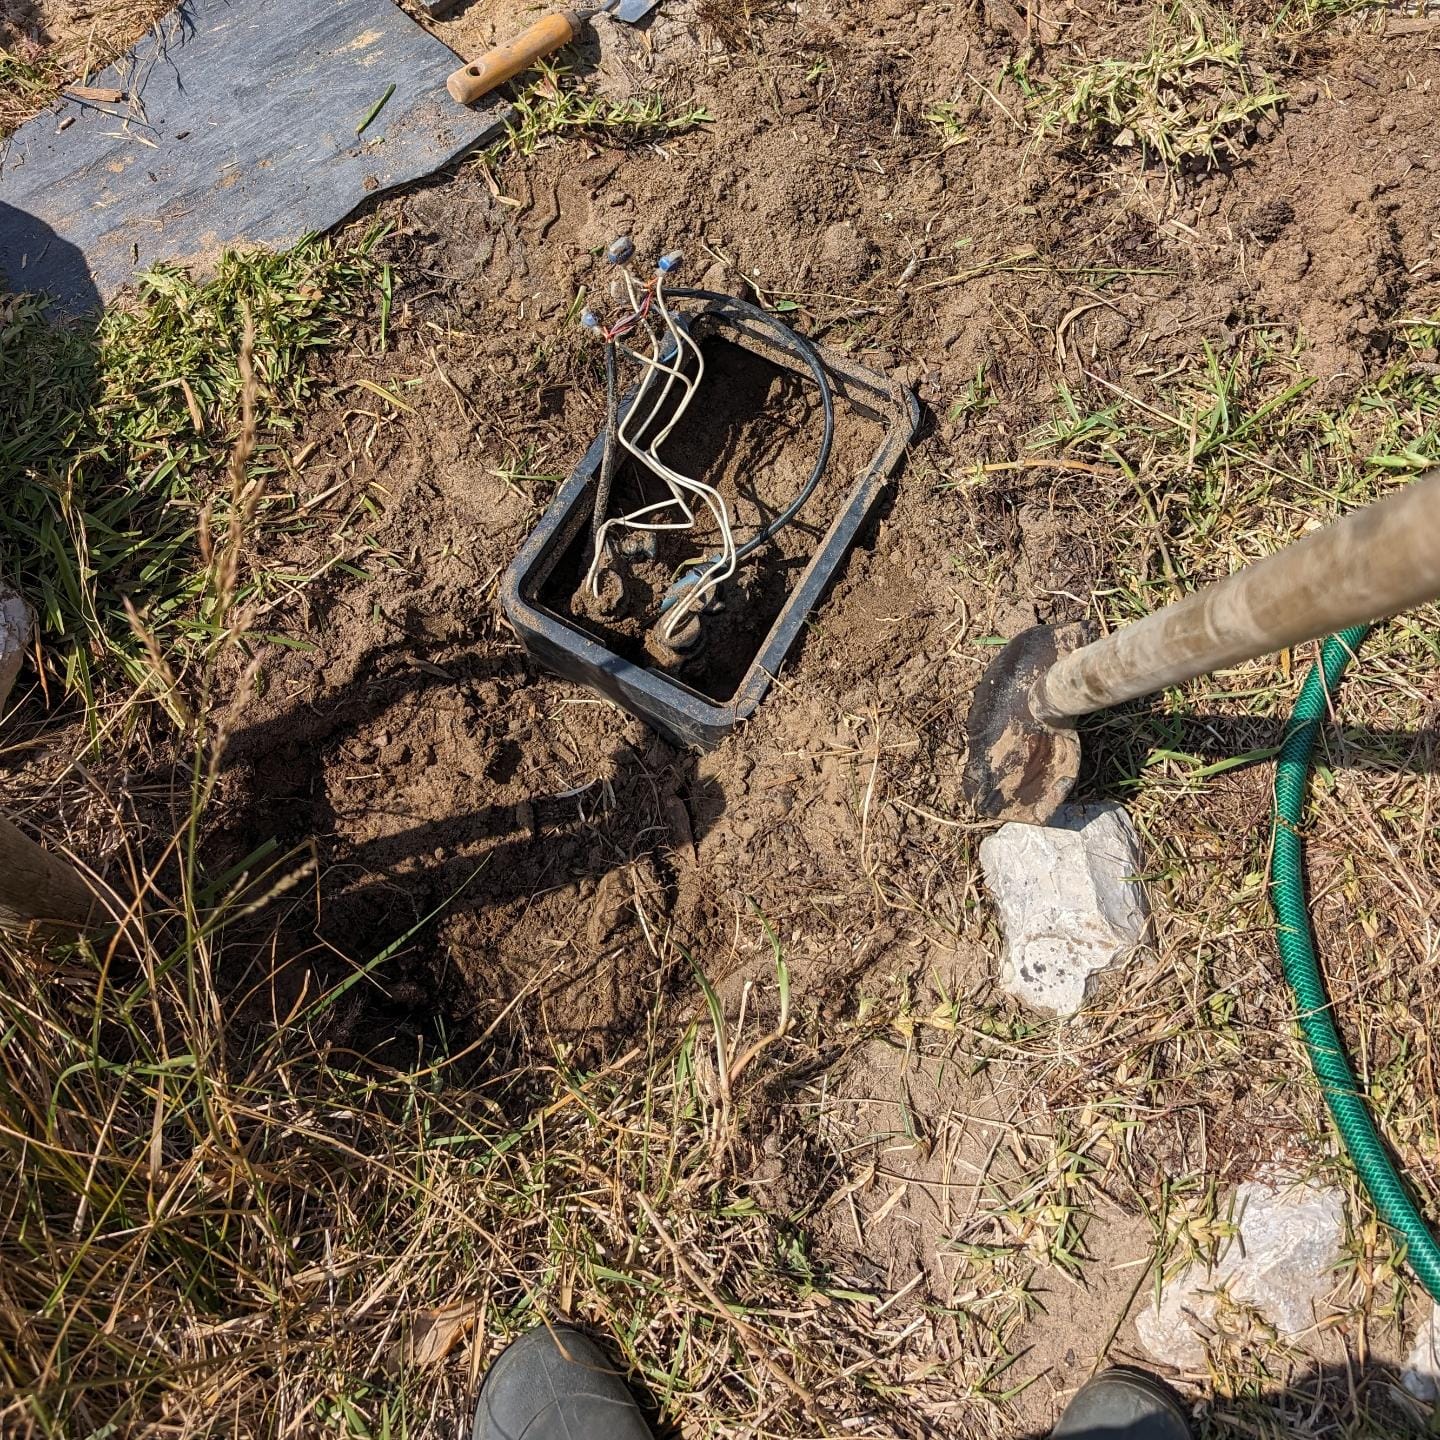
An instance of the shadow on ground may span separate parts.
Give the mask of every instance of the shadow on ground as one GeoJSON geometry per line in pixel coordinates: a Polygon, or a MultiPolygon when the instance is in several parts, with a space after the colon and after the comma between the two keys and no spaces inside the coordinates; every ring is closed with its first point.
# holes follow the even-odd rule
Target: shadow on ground
{"type": "Polygon", "coordinates": [[[584,787],[539,789],[520,775],[525,739],[514,734],[520,705],[506,697],[489,709],[485,699],[533,684],[534,671],[518,652],[446,654],[443,663],[415,662],[413,642],[401,641],[373,652],[353,681],[234,730],[226,750],[220,825],[207,844],[229,864],[272,839],[283,848],[312,846],[318,878],[267,956],[268,973],[235,978],[263,1013],[285,1013],[302,986],[331,985],[380,954],[387,958],[366,981],[369,1014],[347,1043],[361,1049],[392,1031],[412,1037],[451,1023],[450,1044],[526,995],[545,1008],[547,1025],[574,1043],[603,1050],[627,1039],[653,1003],[660,977],[635,913],[647,889],[662,913],[672,898],[677,866],[724,812],[720,788],[697,777],[696,757],[651,736],[627,743],[635,728],[616,714],[611,752],[584,787]],[[387,789],[386,756],[394,746],[423,747],[436,715],[467,732],[484,774],[456,773],[453,750],[421,772],[424,789],[416,792],[414,750],[405,757],[410,790],[387,789]],[[491,803],[474,804],[476,795],[505,796],[491,803]]]}
{"type": "MultiPolygon", "coordinates": [[[[1134,780],[1153,760],[1168,757],[1182,764],[1193,761],[1195,770],[1218,774],[1210,767],[1235,768],[1233,764],[1268,763],[1278,752],[1287,726],[1287,717],[1167,713],[1152,705],[1127,706],[1085,717],[1080,724],[1083,764],[1080,788],[1134,780]]],[[[1417,729],[1390,729],[1346,723],[1342,712],[1334,723],[1320,726],[1315,760],[1334,767],[1433,774],[1440,768],[1440,729],[1428,726],[1417,729]]]]}
{"type": "Polygon", "coordinates": [[[49,284],[54,286],[59,297],[53,302],[55,315],[94,316],[101,312],[103,305],[84,254],[78,247],[63,239],[46,224],[28,212],[0,201],[0,295],[8,288],[17,294],[29,291],[29,276],[43,267],[49,284]]]}

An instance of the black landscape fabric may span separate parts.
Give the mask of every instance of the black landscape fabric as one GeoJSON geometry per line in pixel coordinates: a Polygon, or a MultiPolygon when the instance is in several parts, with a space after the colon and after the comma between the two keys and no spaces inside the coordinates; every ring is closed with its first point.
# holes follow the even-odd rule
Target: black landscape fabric
{"type": "Polygon", "coordinates": [[[89,88],[122,92],[118,102],[68,98],[22,126],[0,150],[0,277],[12,290],[50,291],[66,309],[78,311],[113,296],[135,272],[162,260],[188,264],[203,274],[225,248],[246,243],[285,249],[308,233],[326,230],[375,193],[425,176],[500,131],[508,108],[498,97],[473,110],[453,102],[444,84],[458,57],[386,0],[186,0],[117,64],[87,80],[89,88]]]}

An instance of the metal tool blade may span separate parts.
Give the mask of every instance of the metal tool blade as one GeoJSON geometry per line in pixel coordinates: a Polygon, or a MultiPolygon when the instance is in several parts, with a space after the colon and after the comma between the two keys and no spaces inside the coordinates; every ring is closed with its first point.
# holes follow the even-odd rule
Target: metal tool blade
{"type": "Polygon", "coordinates": [[[659,4],[661,0],[620,0],[610,11],[617,20],[627,24],[637,24],[652,12],[659,4]]]}

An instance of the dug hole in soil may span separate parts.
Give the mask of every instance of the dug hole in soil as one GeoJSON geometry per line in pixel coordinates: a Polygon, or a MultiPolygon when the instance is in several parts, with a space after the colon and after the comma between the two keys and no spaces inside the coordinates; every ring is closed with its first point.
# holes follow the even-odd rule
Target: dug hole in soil
{"type": "MultiPolygon", "coordinates": [[[[328,399],[306,420],[296,498],[315,528],[266,538],[256,561],[309,574],[338,555],[346,564],[299,591],[290,634],[307,647],[266,651],[257,686],[237,698],[211,853],[240,855],[268,840],[317,846],[323,874],[312,926],[298,926],[236,1021],[282,1012],[329,950],[363,962],[439,910],[337,1015],[334,1043],[411,1057],[442,1033],[451,1045],[494,1029],[494,1044],[612,1057],[640,1034],[659,994],[682,1019],[696,1004],[680,941],[734,1009],[744,982],[774,980],[758,912],[782,941],[797,1005],[824,1031],[876,996],[991,993],[999,944],[978,897],[974,844],[958,792],[966,701],[994,645],[1028,623],[1080,619],[1103,572],[1110,517],[1136,503],[1124,478],[1017,468],[975,479],[977,465],[1016,460],[1064,384],[1092,377],[1140,393],[1168,367],[1261,323],[1304,338],[1307,367],[1337,395],[1385,365],[1390,323],[1426,285],[1439,194],[1432,114],[1440,57],[1421,43],[1344,36],[1292,50],[1283,121],[1231,167],[1176,183],[1122,156],[1087,159],[1033,144],[1008,64],[1027,45],[981,8],[823,0],[765,24],[753,49],[724,52],[687,0],[669,0],[645,31],[602,25],[613,73],[707,109],[713,121],[650,145],[576,136],[490,170],[474,162],[376,206],[398,282],[386,353],[335,359],[328,399]],[[928,422],[907,467],[755,718],[710,755],[680,751],[606,703],[530,663],[498,610],[498,583],[551,494],[604,424],[599,356],[573,322],[577,295],[602,293],[601,247],[629,232],[645,260],[682,248],[690,283],[793,298],[795,328],[917,388],[928,422]],[[954,102],[968,142],[947,148],[923,117],[937,101],[954,102]],[[409,409],[382,403],[361,380],[393,388],[409,409]],[[983,376],[984,405],[959,404],[983,376]]],[[[1023,1068],[938,1066],[878,1040],[845,1052],[817,1122],[845,1161],[817,1170],[821,1146],[777,1105],[757,1111],[753,1175],[764,1202],[811,1218],[823,1261],[861,1283],[909,1291],[906,1306],[958,1303],[944,1248],[973,1202],[959,1184],[985,1168],[1017,1113],[1043,1128],[1045,1103],[1023,1068]],[[818,1214],[817,1186],[841,1187],[869,1159],[894,1183],[853,1192],[845,1210],[818,1214]]],[[[1014,1435],[1046,1424],[1079,1366],[1138,1354],[1127,1318],[1152,1237],[1139,1217],[1116,1212],[1095,1234],[1083,1284],[1056,1275],[1006,1385],[1043,1376],[1016,1404],[1014,1435]]],[[[728,376],[727,395],[673,442],[685,465],[720,468],[745,525],[794,490],[815,432],[804,391],[763,372],[728,376]]],[[[748,625],[719,647],[701,688],[722,694],[814,537],[810,514],[748,578],[748,625]]],[[[1066,41],[1122,55],[1143,45],[1146,15],[1072,12],[1066,41]]],[[[482,3],[435,31],[469,54],[524,17],[482,3]]],[[[842,431],[818,518],[876,445],[871,426],[842,431]]],[[[611,624],[604,633],[640,654],[641,637],[611,624]]],[[[666,574],[693,553],[662,553],[666,574]]]]}

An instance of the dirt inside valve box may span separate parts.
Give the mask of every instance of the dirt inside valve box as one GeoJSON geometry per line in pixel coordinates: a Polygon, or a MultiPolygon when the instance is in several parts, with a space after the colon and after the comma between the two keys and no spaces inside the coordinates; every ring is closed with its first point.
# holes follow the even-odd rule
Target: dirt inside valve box
{"type": "MultiPolygon", "coordinates": [[[[597,601],[585,585],[595,543],[588,525],[577,536],[543,588],[540,599],[627,660],[664,670],[713,700],[731,697],[855,481],[871,463],[884,436],[883,425],[836,398],[834,444],[824,474],[803,508],[772,540],[742,560],[699,619],[700,641],[681,654],[665,642],[662,604],[681,576],[719,556],[722,537],[715,516],[703,503],[695,503],[693,528],[674,504],[645,518],[678,528],[636,529],[618,526],[596,578],[603,598],[597,601]]],[[[735,541],[741,546],[787,507],[810,477],[824,427],[820,397],[814,382],[718,336],[703,341],[705,371],[694,400],[676,429],[657,449],[665,466],[714,488],[730,510],[735,541]]],[[[670,497],[661,477],[622,450],[609,509],[611,518],[633,513],[670,497]]],[[[668,401],[639,438],[642,445],[668,422],[673,410],[668,401]]]]}

